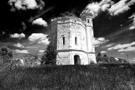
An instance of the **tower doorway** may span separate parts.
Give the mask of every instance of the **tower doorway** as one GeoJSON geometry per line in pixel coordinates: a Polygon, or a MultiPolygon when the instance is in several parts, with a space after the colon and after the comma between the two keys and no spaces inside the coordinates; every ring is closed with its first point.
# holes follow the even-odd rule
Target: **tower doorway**
{"type": "Polygon", "coordinates": [[[74,65],[81,65],[81,63],[80,56],[78,55],[74,55],[74,65]]]}

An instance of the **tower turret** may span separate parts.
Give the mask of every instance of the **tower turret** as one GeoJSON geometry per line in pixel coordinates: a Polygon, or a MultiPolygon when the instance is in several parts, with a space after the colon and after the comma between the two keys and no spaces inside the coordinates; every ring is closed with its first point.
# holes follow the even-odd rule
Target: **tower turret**
{"type": "Polygon", "coordinates": [[[93,28],[93,22],[92,21],[95,15],[94,16],[94,12],[90,11],[92,10],[86,9],[84,10],[83,10],[81,14],[80,15],[80,16],[82,20],[85,24],[86,31],[87,43],[87,50],[88,54],[89,62],[94,61],[96,64],[95,52],[95,48],[93,42],[94,37],[93,28]]]}

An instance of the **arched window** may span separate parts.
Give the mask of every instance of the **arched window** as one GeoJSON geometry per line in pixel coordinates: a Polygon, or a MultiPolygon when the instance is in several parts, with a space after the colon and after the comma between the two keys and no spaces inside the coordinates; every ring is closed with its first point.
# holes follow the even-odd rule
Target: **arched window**
{"type": "Polygon", "coordinates": [[[89,24],[89,19],[87,21],[89,24]]]}
{"type": "Polygon", "coordinates": [[[77,45],[77,37],[75,37],[75,45],[77,45]]]}
{"type": "Polygon", "coordinates": [[[88,17],[86,20],[87,23],[91,23],[91,21],[88,17]]]}
{"type": "Polygon", "coordinates": [[[81,63],[80,56],[78,55],[74,55],[74,65],[81,65],[81,63]]]}
{"type": "Polygon", "coordinates": [[[65,37],[64,36],[62,37],[63,41],[63,45],[65,45],[65,37]]]}

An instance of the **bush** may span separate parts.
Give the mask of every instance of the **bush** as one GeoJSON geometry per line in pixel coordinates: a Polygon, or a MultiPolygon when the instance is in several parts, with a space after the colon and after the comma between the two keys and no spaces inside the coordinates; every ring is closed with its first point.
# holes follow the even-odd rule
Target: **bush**
{"type": "MultiPolygon", "coordinates": [[[[24,66],[29,67],[35,67],[40,65],[41,63],[41,59],[36,55],[31,54],[27,54],[23,56],[22,59],[24,63],[24,66]]],[[[22,66],[23,66],[23,65],[22,64],[22,66]]]]}

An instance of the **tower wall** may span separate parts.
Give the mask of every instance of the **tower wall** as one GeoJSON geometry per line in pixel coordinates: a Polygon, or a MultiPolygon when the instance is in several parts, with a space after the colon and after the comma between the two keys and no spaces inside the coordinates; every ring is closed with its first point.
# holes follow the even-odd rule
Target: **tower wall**
{"type": "Polygon", "coordinates": [[[64,20],[62,19],[58,21],[57,22],[57,50],[59,50],[63,49],[63,50],[67,49],[71,49],[80,50],[87,51],[86,40],[86,36],[85,25],[79,21],[73,19],[67,18],[69,19],[64,19],[64,20]],[[65,40],[64,39],[64,44],[63,41],[63,36],[65,40]]]}
{"type": "Polygon", "coordinates": [[[88,51],[88,56],[89,64],[91,62],[95,62],[96,63],[95,50],[95,49],[92,39],[93,41],[94,36],[93,35],[93,27],[88,25],[86,27],[87,32],[86,36],[87,34],[87,45],[88,49],[87,47],[88,51]]]}
{"type": "Polygon", "coordinates": [[[94,36],[93,29],[93,25],[92,18],[93,20],[93,15],[92,11],[86,9],[86,10],[83,11],[80,16],[81,16],[81,17],[83,21],[84,23],[85,21],[86,30],[87,44],[88,60],[90,64],[90,62],[95,62],[96,63],[95,51],[95,47],[93,43],[94,36]]]}
{"type": "Polygon", "coordinates": [[[57,20],[52,29],[58,31],[52,31],[56,33],[57,34],[53,36],[53,39],[56,39],[51,41],[55,42],[53,44],[57,43],[56,48],[57,56],[56,60],[57,60],[56,64],[61,65],[59,64],[66,65],[74,64],[74,57],[75,55],[79,55],[79,57],[81,61],[80,65],[81,64],[88,64],[88,59],[87,50],[86,41],[87,43],[86,38],[87,40],[86,33],[86,29],[84,24],[80,19],[72,18],[59,18],[61,19],[57,19],[57,20]]]}
{"type": "Polygon", "coordinates": [[[84,65],[88,65],[89,64],[88,59],[88,57],[86,53],[79,51],[73,51],[69,50],[71,51],[65,51],[67,52],[60,51],[62,52],[59,51],[57,55],[57,60],[56,64],[59,65],[74,65],[75,64],[74,61],[74,57],[75,55],[79,55],[80,57],[80,61],[81,63],[79,64],[84,65]]]}

